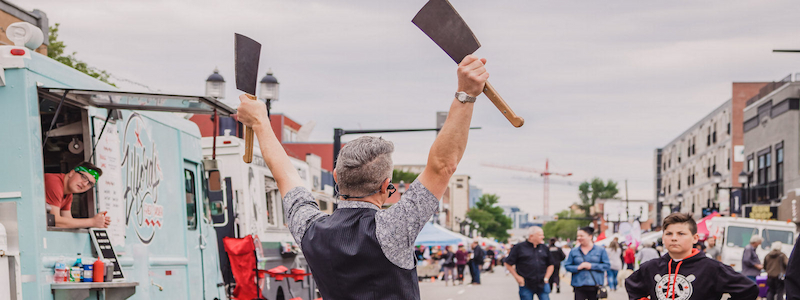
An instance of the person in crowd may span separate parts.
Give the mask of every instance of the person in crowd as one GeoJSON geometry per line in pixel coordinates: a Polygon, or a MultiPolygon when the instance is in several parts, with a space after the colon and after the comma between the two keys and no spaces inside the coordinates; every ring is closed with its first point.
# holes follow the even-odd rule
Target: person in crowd
{"type": "Polygon", "coordinates": [[[484,65],[486,60],[469,54],[460,62],[456,72],[458,80],[455,96],[451,98],[449,114],[431,148],[425,168],[396,204],[385,210],[380,209],[396,189],[392,183],[392,153],[395,147],[392,143],[379,137],[363,136],[348,142],[339,153],[332,175],[338,187],[339,195],[338,208],[330,215],[321,212],[312,193],[305,187],[305,181],[301,178],[272,129],[265,105],[245,94],[239,95],[238,120],[253,130],[267,166],[272,172],[283,200],[289,230],[303,252],[323,299],[420,299],[419,284],[413,260],[413,244],[424,225],[435,213],[466,148],[475,100],[483,91],[488,74],[484,65]]]}
{"type": "Polygon", "coordinates": [[[619,257],[622,251],[616,237],[609,244],[605,250],[609,258],[610,264],[609,268],[607,271],[607,280],[609,288],[613,291],[617,291],[618,285],[617,279],[618,277],[618,273],[622,268],[622,259],[619,257]]]}
{"type": "Polygon", "coordinates": [[[444,250],[442,253],[442,265],[444,269],[443,276],[443,280],[445,281],[445,285],[448,286],[451,281],[455,287],[455,279],[454,272],[456,265],[456,261],[455,254],[456,253],[452,252],[450,245],[445,246],[444,250]]]}
{"type": "Polygon", "coordinates": [[[660,299],[701,300],[720,299],[725,292],[731,295],[730,300],[754,300],[758,296],[759,290],[755,283],[721,262],[708,258],[692,246],[699,240],[696,223],[690,214],[672,213],[663,220],[663,243],[669,254],[642,265],[625,280],[625,286],[629,299],[635,300],[646,299],[660,299]]]}
{"type": "Polygon", "coordinates": [[[471,270],[472,280],[471,284],[476,285],[481,285],[480,276],[481,270],[486,254],[485,252],[477,241],[472,242],[472,259],[471,270]]]}
{"type": "Polygon", "coordinates": [[[742,258],[742,274],[748,277],[754,282],[756,282],[756,277],[760,275],[763,268],[763,266],[756,252],[756,250],[760,245],[764,239],[759,235],[753,235],[750,239],[750,243],[745,247],[742,258]]]}
{"type": "Polygon", "coordinates": [[[548,247],[544,244],[544,233],[541,227],[535,226],[529,227],[527,240],[517,244],[514,246],[505,261],[505,266],[510,273],[515,279],[519,285],[519,295],[521,300],[532,300],[535,294],[541,300],[549,300],[549,294],[551,290],[549,283],[550,278],[554,271],[554,263],[548,247]]]}
{"type": "Polygon", "coordinates": [[[637,253],[637,260],[639,260],[640,266],[646,262],[654,259],[658,259],[660,256],[658,252],[654,247],[654,242],[651,241],[643,243],[642,249],[637,253]]]}
{"type": "Polygon", "coordinates": [[[418,264],[423,261],[424,261],[424,252],[423,247],[424,246],[420,245],[416,247],[415,248],[415,253],[416,263],[418,264]]]}
{"type": "Polygon", "coordinates": [[[787,300],[800,300],[800,242],[795,242],[794,247],[789,259],[786,270],[784,284],[786,295],[787,300]]]}
{"type": "Polygon", "coordinates": [[[774,241],[771,246],[771,250],[764,258],[763,266],[767,273],[767,281],[768,291],[767,300],[784,300],[784,277],[789,258],[782,252],[783,243],[779,241],[774,241]]]}
{"type": "Polygon", "coordinates": [[[565,263],[566,270],[572,273],[571,285],[574,287],[574,300],[597,300],[598,287],[602,285],[604,281],[604,274],[609,269],[610,261],[607,252],[600,246],[594,245],[593,240],[593,235],[594,229],[590,227],[583,227],[577,231],[577,240],[578,244],[573,248],[567,256],[565,263]]]}
{"type": "Polygon", "coordinates": [[[550,254],[554,264],[554,269],[553,273],[550,277],[549,281],[550,285],[551,292],[555,286],[556,293],[560,293],[560,270],[561,262],[566,258],[566,254],[556,245],[556,238],[551,238],[549,242],[549,248],[550,254]]]}
{"type": "Polygon", "coordinates": [[[636,256],[636,252],[635,248],[637,248],[632,244],[634,243],[630,243],[624,253],[624,261],[628,270],[634,270],[635,268],[636,256]]]}
{"type": "Polygon", "coordinates": [[[110,217],[106,216],[106,211],[99,212],[90,218],[73,218],[71,210],[73,198],[73,194],[79,194],[84,193],[92,189],[96,184],[102,174],[102,170],[89,162],[83,162],[65,174],[59,174],[47,173],[44,175],[45,197],[46,205],[48,212],[54,216],[56,227],[65,228],[106,228],[110,223],[110,217]]]}
{"type": "Polygon", "coordinates": [[[467,264],[469,254],[466,250],[463,244],[459,244],[458,249],[455,254],[456,258],[457,278],[459,284],[463,284],[464,280],[464,271],[467,264]]]}
{"type": "Polygon", "coordinates": [[[489,272],[494,273],[493,269],[495,265],[496,261],[495,262],[496,257],[496,253],[493,246],[489,246],[486,251],[486,255],[490,260],[488,268],[485,271],[489,272]]]}
{"type": "Polygon", "coordinates": [[[714,259],[718,261],[721,261],[721,252],[719,247],[717,247],[716,242],[716,237],[714,236],[710,236],[706,241],[706,247],[705,251],[704,251],[707,257],[714,259]]]}

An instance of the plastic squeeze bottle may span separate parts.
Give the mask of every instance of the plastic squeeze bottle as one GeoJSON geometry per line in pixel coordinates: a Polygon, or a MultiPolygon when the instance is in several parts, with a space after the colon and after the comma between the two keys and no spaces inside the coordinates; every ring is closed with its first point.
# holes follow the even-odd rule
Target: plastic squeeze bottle
{"type": "Polygon", "coordinates": [[[93,267],[93,282],[103,282],[104,280],[104,276],[105,266],[102,260],[102,258],[99,258],[94,262],[93,267]]]}

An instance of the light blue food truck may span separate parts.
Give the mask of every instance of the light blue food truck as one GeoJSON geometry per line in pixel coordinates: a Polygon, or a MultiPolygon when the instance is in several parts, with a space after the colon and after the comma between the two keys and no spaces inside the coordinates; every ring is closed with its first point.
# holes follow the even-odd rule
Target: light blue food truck
{"type": "Polygon", "coordinates": [[[207,97],[124,92],[33,51],[42,41],[42,31],[27,23],[15,23],[4,30],[15,46],[0,45],[0,159],[3,172],[0,176],[0,299],[226,299],[219,263],[217,243],[207,193],[209,184],[219,185],[215,162],[203,159],[200,132],[194,123],[182,117],[180,113],[231,115],[235,110],[207,97]],[[90,218],[103,211],[111,220],[103,239],[91,239],[89,229],[66,229],[53,226],[45,200],[44,173],[66,173],[85,160],[103,169],[103,174],[89,192],[74,195],[71,211],[74,218],[90,218]],[[54,266],[59,260],[71,266],[80,257],[84,263],[94,261],[100,255],[117,261],[112,282],[54,283],[54,266]],[[106,247],[110,244],[116,255],[106,256],[106,247]]]}

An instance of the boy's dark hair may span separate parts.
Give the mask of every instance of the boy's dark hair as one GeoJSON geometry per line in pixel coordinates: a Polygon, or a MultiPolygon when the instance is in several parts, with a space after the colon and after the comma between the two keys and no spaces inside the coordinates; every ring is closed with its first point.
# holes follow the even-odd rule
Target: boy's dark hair
{"type": "Polygon", "coordinates": [[[96,171],[98,174],[98,178],[100,175],[101,177],[103,173],[101,169],[93,164],[89,162],[83,162],[76,166],[75,167],[75,168],[80,167],[84,167],[88,169],[96,171]]]}
{"type": "Polygon", "coordinates": [[[594,229],[594,228],[587,226],[579,229],[579,230],[583,231],[589,235],[593,235],[594,229]]]}
{"type": "Polygon", "coordinates": [[[690,214],[682,213],[673,213],[664,218],[663,223],[663,229],[666,230],[669,225],[683,223],[688,225],[690,231],[693,235],[697,233],[697,225],[695,221],[690,214]]]}

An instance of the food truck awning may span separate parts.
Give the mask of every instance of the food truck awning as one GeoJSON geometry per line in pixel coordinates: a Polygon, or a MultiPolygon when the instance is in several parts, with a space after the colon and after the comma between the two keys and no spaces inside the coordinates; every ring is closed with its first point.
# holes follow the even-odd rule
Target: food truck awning
{"type": "Polygon", "coordinates": [[[201,96],[175,95],[168,94],[94,90],[61,88],[38,87],[39,96],[59,103],[66,92],[66,101],[85,106],[87,105],[101,108],[172,112],[178,112],[200,114],[213,114],[215,110],[222,116],[227,116],[236,113],[236,110],[217,100],[209,97],[201,96]]]}

